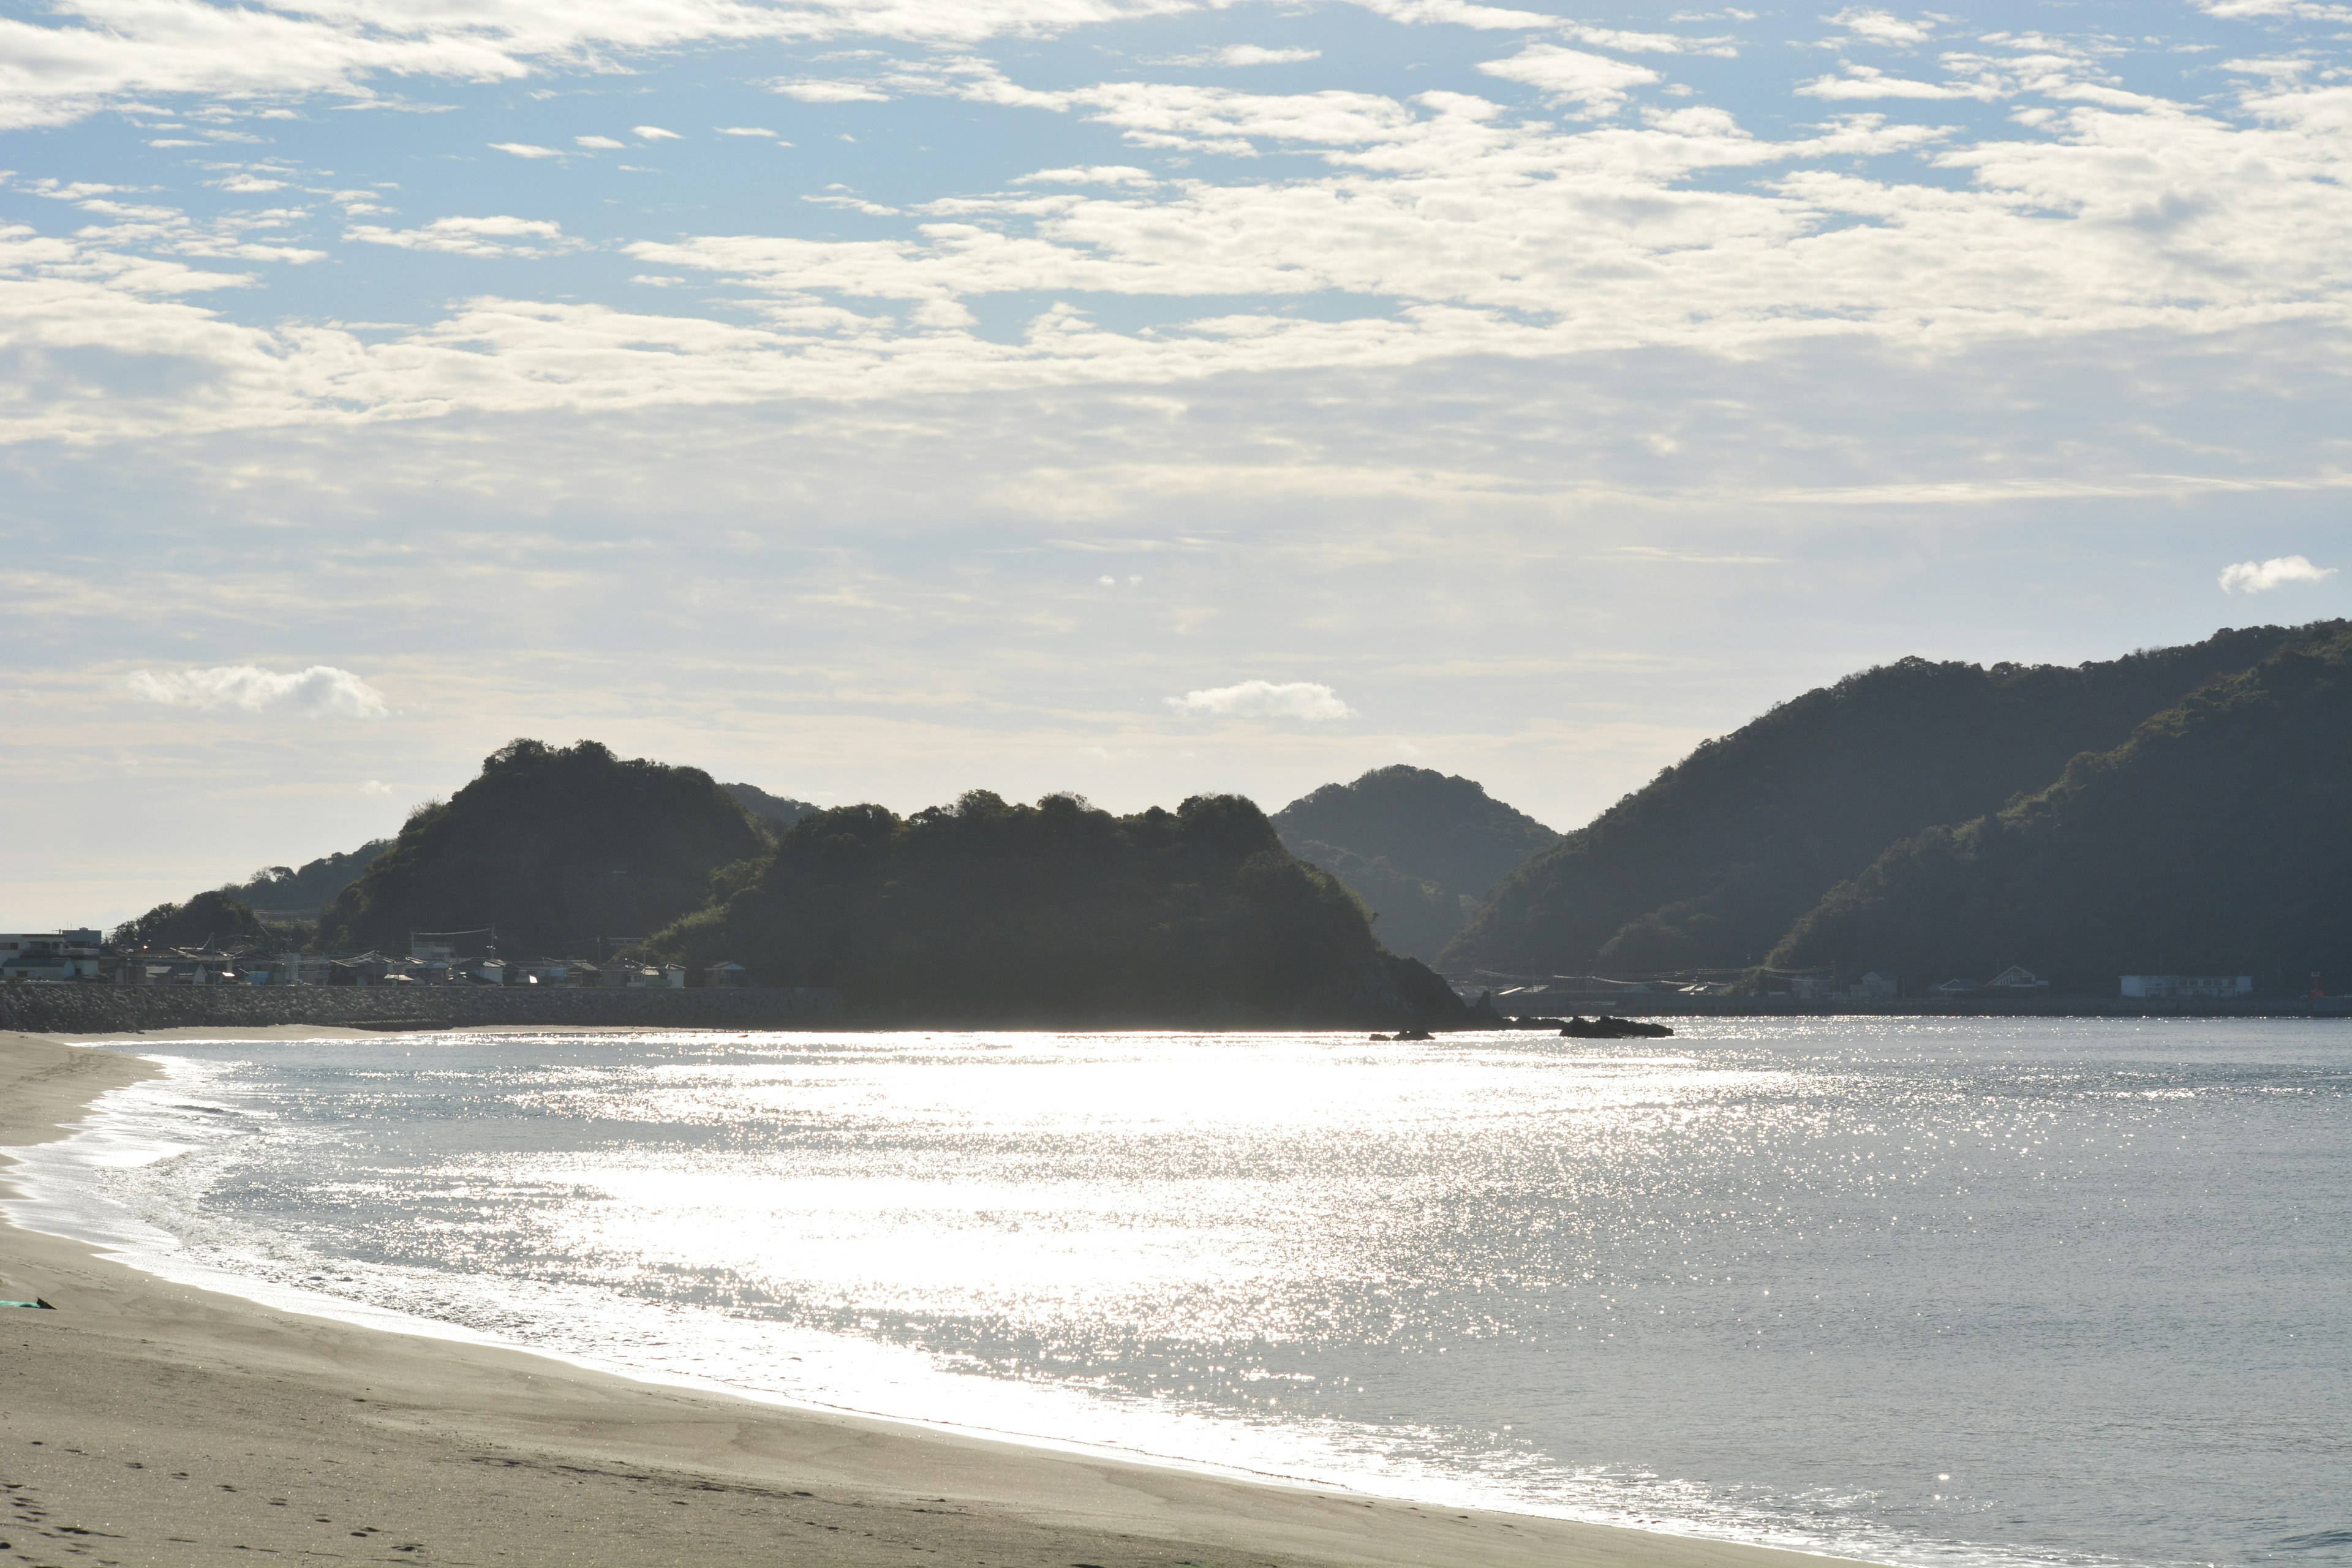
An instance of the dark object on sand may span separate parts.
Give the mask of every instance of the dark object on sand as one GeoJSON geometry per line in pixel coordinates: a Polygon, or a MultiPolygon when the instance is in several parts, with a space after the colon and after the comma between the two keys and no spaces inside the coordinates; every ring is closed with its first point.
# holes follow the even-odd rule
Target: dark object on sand
{"type": "Polygon", "coordinates": [[[1428,1030],[1416,1028],[1407,1028],[1391,1035],[1374,1033],[1368,1037],[1375,1041],[1427,1041],[1433,1037],[1428,1030]]]}
{"type": "Polygon", "coordinates": [[[55,1310],[54,1307],[44,1300],[37,1298],[32,1300],[0,1300],[0,1309],[12,1308],[47,1310],[55,1310]]]}
{"type": "Polygon", "coordinates": [[[1675,1032],[1664,1025],[1603,1015],[1589,1020],[1580,1016],[1571,1016],[1559,1032],[1564,1037],[1592,1038],[1668,1037],[1675,1032]]]}

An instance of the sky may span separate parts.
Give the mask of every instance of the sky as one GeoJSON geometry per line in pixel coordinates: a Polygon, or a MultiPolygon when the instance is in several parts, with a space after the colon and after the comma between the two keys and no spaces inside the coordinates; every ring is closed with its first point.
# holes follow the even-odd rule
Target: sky
{"type": "Polygon", "coordinates": [[[113,923],[161,900],[384,836],[512,737],[583,738],[827,805],[1073,791],[1121,811],[1226,789],[1266,805],[1396,762],[1464,773],[1557,828],[1575,827],[1697,743],[1810,687],[1898,657],[2078,663],[2242,626],[2344,616],[2352,252],[2352,5],[2291,0],[1707,9],[1395,0],[0,0],[0,930],[113,923]]]}

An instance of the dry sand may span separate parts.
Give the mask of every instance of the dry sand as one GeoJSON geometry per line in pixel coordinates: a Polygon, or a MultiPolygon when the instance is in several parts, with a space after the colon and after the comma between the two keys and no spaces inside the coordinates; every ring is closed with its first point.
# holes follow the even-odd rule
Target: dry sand
{"type": "MultiPolygon", "coordinates": [[[[1681,1568],[1822,1568],[1825,1559],[1644,1531],[1433,1507],[1215,1478],[631,1382],[515,1352],[363,1329],[164,1282],[100,1258],[83,1245],[0,1225],[0,1298],[40,1295],[58,1310],[0,1310],[0,1563],[203,1564],[257,1561],[558,1564],[1001,1564],[1023,1567],[1531,1564],[1681,1568]]],[[[136,1058],[39,1037],[0,1034],[0,1147],[60,1137],[95,1096],[154,1070],[136,1058]]],[[[250,1037],[362,1031],[248,1030],[250,1037]]]]}

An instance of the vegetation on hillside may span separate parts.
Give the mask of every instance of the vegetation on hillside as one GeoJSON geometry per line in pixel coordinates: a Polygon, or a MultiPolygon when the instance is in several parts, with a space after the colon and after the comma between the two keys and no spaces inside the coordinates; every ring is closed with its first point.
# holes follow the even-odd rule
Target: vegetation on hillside
{"type": "Polygon", "coordinates": [[[331,853],[294,868],[277,866],[258,869],[248,881],[223,888],[224,892],[257,911],[309,919],[359,876],[394,842],[390,838],[373,839],[352,851],[331,853]]]}
{"type": "Polygon", "coordinates": [[[217,951],[240,951],[285,945],[229,888],[198,893],[184,903],[166,902],[113,929],[108,940],[114,946],[131,948],[187,948],[217,951]]]}
{"type": "Polygon", "coordinates": [[[1857,674],[1786,702],[1725,739],[1712,742],[1505,879],[1477,919],[1444,952],[1445,964],[1517,972],[1650,973],[1687,966],[1732,967],[1760,960],[1831,888],[1861,873],[1888,845],[1940,823],[1970,821],[2050,783],[2077,752],[2115,748],[2149,714],[2172,707],[2207,680],[2247,669],[2284,647],[2325,639],[2340,623],[2292,631],[2273,626],[2221,632],[2202,643],[2074,668],[1904,661],[1857,674]]]}
{"type": "Polygon", "coordinates": [[[1394,952],[1432,960],[1475,912],[1480,898],[1505,874],[1559,839],[1553,830],[1492,797],[1475,781],[1401,764],[1368,772],[1351,784],[1327,784],[1276,813],[1271,821],[1292,853],[1332,872],[1376,913],[1381,941],[1394,952]]]}
{"type": "Polygon", "coordinates": [[[2352,948],[2352,629],[2337,626],[2323,640],[2288,645],[2253,669],[2216,681],[2142,723],[2120,747],[2073,758],[2054,784],[1997,812],[1913,835],[1826,895],[1772,952],[1774,964],[1986,978],[2020,961],[2068,988],[2111,987],[2117,973],[2242,973],[2296,990],[2313,970],[2343,977],[2352,948]]]}
{"type": "Polygon", "coordinates": [[[774,830],[781,831],[820,808],[810,803],[774,795],[751,784],[722,784],[719,787],[753,815],[765,822],[774,830]]]}
{"type": "Polygon", "coordinates": [[[700,770],[619,758],[595,741],[557,750],[535,740],[517,740],[487,758],[478,777],[446,801],[418,808],[389,848],[321,912],[317,942],[327,950],[404,952],[412,931],[451,931],[496,926],[499,949],[509,954],[593,952],[600,937],[646,935],[705,902],[714,871],[764,851],[767,839],[738,803],[700,770]]]}
{"type": "Polygon", "coordinates": [[[697,971],[719,961],[743,963],[761,984],[843,986],[862,1018],[1007,1022],[1262,1023],[1439,1021],[1461,1010],[1450,989],[1423,966],[1382,952],[1358,902],[1332,879],[1288,855],[1260,809],[1239,796],[1194,796],[1177,808],[1116,816],[1069,795],[1048,796],[1032,807],[979,791],[904,819],[877,805],[818,811],[793,823],[769,855],[722,876],[715,902],[657,935],[649,950],[697,971]]]}

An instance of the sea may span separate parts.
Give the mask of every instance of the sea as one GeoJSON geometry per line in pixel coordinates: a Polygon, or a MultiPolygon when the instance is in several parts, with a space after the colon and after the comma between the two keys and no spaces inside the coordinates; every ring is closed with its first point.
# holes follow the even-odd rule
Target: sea
{"type": "Polygon", "coordinates": [[[1907,1565],[2352,1563],[2352,1025],[2332,1020],[1692,1020],[1671,1039],[1601,1042],[1510,1032],[1392,1043],[1345,1033],[434,1034],[329,1041],[115,1041],[166,1070],[104,1098],[77,1137],[21,1152],[12,1219],[92,1241],[153,1273],[368,1324],[507,1342],[634,1375],[1221,1472],[1771,1544],[1907,1565]]]}

